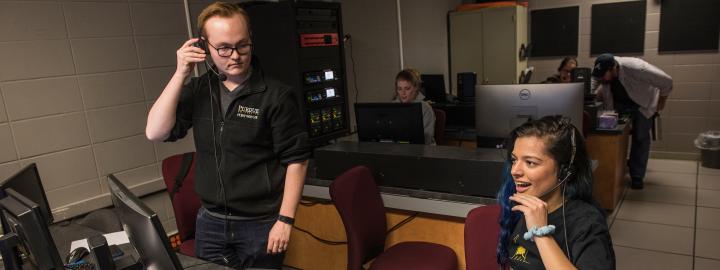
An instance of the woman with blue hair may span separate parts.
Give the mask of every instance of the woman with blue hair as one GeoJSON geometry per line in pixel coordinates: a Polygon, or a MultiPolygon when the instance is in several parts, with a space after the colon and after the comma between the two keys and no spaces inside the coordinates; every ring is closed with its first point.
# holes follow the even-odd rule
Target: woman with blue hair
{"type": "Polygon", "coordinates": [[[507,160],[509,161],[504,182],[498,194],[498,199],[501,209],[499,224],[501,228],[497,250],[497,259],[502,268],[521,269],[615,269],[615,257],[604,213],[592,199],[592,171],[582,135],[572,124],[558,116],[548,116],[537,120],[532,120],[513,130],[507,142],[507,160]]]}

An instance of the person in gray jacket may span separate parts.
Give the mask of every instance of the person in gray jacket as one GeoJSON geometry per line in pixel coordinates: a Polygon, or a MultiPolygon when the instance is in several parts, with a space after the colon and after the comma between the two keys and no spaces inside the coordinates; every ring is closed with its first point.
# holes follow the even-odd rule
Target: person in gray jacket
{"type": "Polygon", "coordinates": [[[648,161],[651,141],[650,133],[653,116],[664,108],[667,98],[673,88],[673,79],[660,69],[639,58],[627,57],[618,57],[611,54],[602,54],[597,57],[592,73],[594,90],[598,97],[602,101],[606,109],[612,109],[621,114],[630,115],[632,120],[632,137],[630,157],[628,163],[633,189],[642,189],[648,161]]]}
{"type": "Polygon", "coordinates": [[[405,69],[396,74],[395,85],[395,93],[393,98],[393,102],[407,103],[418,102],[422,103],[422,108],[424,132],[425,144],[432,145],[436,144],[434,137],[435,122],[436,120],[434,112],[431,106],[427,102],[423,101],[425,97],[419,90],[421,84],[420,75],[418,71],[414,69],[405,69]]]}

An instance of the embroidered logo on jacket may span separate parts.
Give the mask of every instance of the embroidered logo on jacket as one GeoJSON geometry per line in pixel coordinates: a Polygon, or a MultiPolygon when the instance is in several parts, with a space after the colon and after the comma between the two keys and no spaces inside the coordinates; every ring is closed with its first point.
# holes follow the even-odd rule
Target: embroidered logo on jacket
{"type": "Polygon", "coordinates": [[[527,260],[527,249],[526,249],[522,246],[518,246],[518,247],[515,253],[510,259],[528,264],[530,263],[527,260]]]}
{"type": "Polygon", "coordinates": [[[238,105],[238,108],[237,117],[249,119],[257,120],[260,114],[260,110],[259,108],[245,107],[241,105],[238,105]]]}

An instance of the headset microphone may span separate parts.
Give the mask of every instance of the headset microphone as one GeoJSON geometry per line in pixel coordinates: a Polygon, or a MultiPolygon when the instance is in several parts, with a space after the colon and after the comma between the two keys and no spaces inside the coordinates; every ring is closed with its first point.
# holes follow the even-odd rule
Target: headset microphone
{"type": "Polygon", "coordinates": [[[218,78],[220,81],[224,81],[227,80],[227,76],[224,74],[221,73],[217,74],[218,78]]]}
{"type": "Polygon", "coordinates": [[[211,66],[207,61],[208,60],[205,60],[205,64],[207,69],[208,69],[217,76],[220,81],[224,81],[227,80],[227,76],[225,74],[221,73],[220,72],[215,70],[215,67],[211,66]]]}
{"type": "MultiPolygon", "coordinates": [[[[209,64],[209,63],[206,58],[204,61],[206,68],[216,75],[220,81],[224,81],[227,80],[227,75],[226,75],[215,70],[213,66],[209,64]]],[[[207,41],[201,36],[200,35],[197,42],[192,45],[194,46],[203,49],[206,55],[210,55],[210,52],[208,48],[206,43],[207,41]]],[[[201,30],[199,30],[198,33],[201,33],[201,30]]]]}
{"type": "Polygon", "coordinates": [[[542,198],[549,194],[562,185],[572,174],[572,172],[567,172],[569,173],[566,173],[564,178],[561,180],[560,180],[558,184],[557,184],[552,188],[541,194],[538,198],[542,198]]]}

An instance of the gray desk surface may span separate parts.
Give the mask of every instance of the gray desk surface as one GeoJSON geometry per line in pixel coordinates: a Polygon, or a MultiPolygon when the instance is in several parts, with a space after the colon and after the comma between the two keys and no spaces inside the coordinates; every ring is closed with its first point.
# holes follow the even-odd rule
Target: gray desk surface
{"type": "Polygon", "coordinates": [[[316,149],[316,151],[345,152],[350,152],[370,154],[376,154],[413,157],[441,158],[463,160],[484,160],[493,161],[505,159],[505,151],[501,149],[477,148],[474,149],[462,148],[455,146],[441,146],[413,144],[398,144],[386,143],[364,142],[339,141],[339,142],[316,149]]]}
{"type": "MultiPolygon", "coordinates": [[[[456,217],[465,218],[470,210],[483,205],[496,203],[496,199],[468,196],[458,195],[424,191],[409,190],[397,188],[380,187],[382,200],[385,207],[393,209],[433,214],[456,217]],[[412,196],[404,194],[412,194],[412,196]]],[[[329,187],[331,181],[327,180],[308,178],[304,187],[303,196],[317,199],[330,200],[329,187]]]]}

